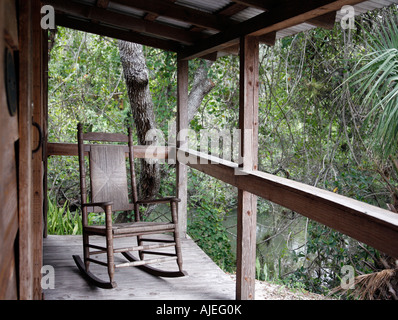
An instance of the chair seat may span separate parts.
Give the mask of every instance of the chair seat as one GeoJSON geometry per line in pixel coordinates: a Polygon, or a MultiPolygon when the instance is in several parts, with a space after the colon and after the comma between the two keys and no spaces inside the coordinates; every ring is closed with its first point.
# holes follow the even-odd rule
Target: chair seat
{"type": "MultiPolygon", "coordinates": [[[[171,231],[175,229],[176,225],[172,223],[154,222],[131,222],[133,223],[128,223],[114,224],[112,227],[112,231],[113,235],[117,235],[130,234],[128,235],[137,234],[153,233],[158,232],[171,231]]],[[[105,225],[92,225],[84,227],[85,231],[90,234],[101,235],[106,235],[106,229],[105,225]]]]}

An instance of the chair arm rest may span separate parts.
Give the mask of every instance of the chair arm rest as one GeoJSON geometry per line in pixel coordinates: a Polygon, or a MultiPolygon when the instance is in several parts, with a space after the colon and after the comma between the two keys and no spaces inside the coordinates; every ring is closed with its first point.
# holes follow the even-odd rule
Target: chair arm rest
{"type": "Polygon", "coordinates": [[[162,203],[179,202],[182,200],[176,197],[164,197],[166,198],[153,199],[143,200],[139,200],[138,199],[137,204],[147,204],[162,203]]]}
{"type": "Polygon", "coordinates": [[[88,203],[82,204],[82,207],[101,207],[105,211],[106,206],[112,206],[113,204],[113,202],[109,201],[107,202],[102,202],[92,203],[88,203]]]}
{"type": "Polygon", "coordinates": [[[113,202],[110,201],[106,202],[88,203],[82,204],[82,207],[101,207],[103,210],[105,214],[106,219],[105,220],[106,230],[111,232],[112,228],[112,208],[113,202]]]}

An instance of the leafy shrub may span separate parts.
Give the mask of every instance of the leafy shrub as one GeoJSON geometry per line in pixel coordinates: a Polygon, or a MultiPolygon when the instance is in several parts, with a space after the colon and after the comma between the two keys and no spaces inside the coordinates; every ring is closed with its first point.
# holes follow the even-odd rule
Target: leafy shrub
{"type": "Polygon", "coordinates": [[[80,215],[77,212],[71,213],[68,206],[68,202],[65,202],[62,208],[58,207],[55,203],[48,199],[47,225],[48,230],[48,234],[59,235],[73,235],[82,234],[82,224],[80,215]]]}
{"type": "MultiPolygon", "coordinates": [[[[79,211],[71,212],[68,205],[67,200],[62,207],[57,206],[56,202],[48,199],[47,226],[48,234],[55,235],[82,235],[82,220],[79,211]]],[[[105,213],[88,213],[88,225],[99,224],[105,224],[105,213]]]]}
{"type": "Polygon", "coordinates": [[[220,214],[219,209],[217,209],[207,203],[202,201],[195,209],[194,218],[188,225],[188,234],[190,235],[206,254],[224,270],[231,273],[234,269],[234,258],[232,254],[231,245],[225,228],[222,223],[222,214],[220,214]]]}

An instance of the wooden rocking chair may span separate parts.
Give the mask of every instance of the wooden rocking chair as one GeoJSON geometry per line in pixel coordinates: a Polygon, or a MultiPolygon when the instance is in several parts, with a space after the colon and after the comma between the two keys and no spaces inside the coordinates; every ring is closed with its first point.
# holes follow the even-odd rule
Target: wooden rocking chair
{"type": "Polygon", "coordinates": [[[83,234],[83,248],[84,264],[79,255],[72,256],[79,269],[90,282],[101,288],[113,288],[117,286],[114,280],[114,272],[116,268],[135,266],[156,276],[169,277],[178,277],[186,275],[182,268],[182,259],[176,208],[176,203],[181,201],[177,198],[171,197],[160,199],[138,201],[137,196],[132,139],[130,127],[127,135],[115,133],[82,133],[82,124],[78,124],[78,147],[80,178],[83,234]],[[157,203],[170,203],[172,222],[144,222],[140,221],[139,205],[154,204],[157,203]],[[127,211],[134,212],[135,221],[130,223],[113,224],[111,215],[116,211],[127,211]],[[90,272],[89,267],[91,262],[108,267],[109,282],[100,279],[90,272]],[[105,225],[88,225],[88,212],[101,212],[105,212],[105,225]],[[162,262],[176,260],[179,271],[163,271],[147,265],[162,262]],[[136,245],[123,248],[114,248],[114,239],[121,237],[137,237],[136,245]],[[87,202],[85,154],[89,159],[89,174],[91,190],[91,202],[87,202]],[[106,247],[90,244],[89,239],[93,235],[106,237],[106,247]],[[174,235],[173,239],[164,239],[144,238],[142,236],[169,233],[174,235]],[[132,202],[129,202],[126,158],[127,154],[131,181],[132,202]],[[115,265],[114,253],[121,253],[128,261],[115,265]],[[120,142],[125,144],[84,144],[84,141],[120,142]],[[147,251],[167,247],[175,247],[175,253],[161,251],[147,251]],[[89,257],[100,254],[106,254],[106,262],[89,257]],[[158,255],[153,258],[145,259],[143,254],[158,255]],[[138,251],[140,258],[135,258],[130,251],[138,251]]]}

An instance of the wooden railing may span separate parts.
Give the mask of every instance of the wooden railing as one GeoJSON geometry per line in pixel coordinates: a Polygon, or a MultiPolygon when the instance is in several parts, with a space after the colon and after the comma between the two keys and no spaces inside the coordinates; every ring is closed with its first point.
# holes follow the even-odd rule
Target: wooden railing
{"type": "Polygon", "coordinates": [[[189,166],[203,172],[227,183],[249,192],[292,210],[311,219],[319,222],[336,230],[371,246],[394,257],[398,257],[398,214],[360,201],[325,190],[281,177],[258,171],[249,171],[239,170],[236,164],[189,150],[189,166]],[[203,164],[207,161],[212,164],[203,164]]]}
{"type": "MultiPolygon", "coordinates": [[[[78,145],[73,143],[47,143],[47,156],[78,156],[78,145]]],[[[168,147],[159,147],[143,146],[137,145],[139,146],[134,146],[134,156],[137,158],[146,158],[146,155],[151,155],[151,158],[158,159],[167,159],[168,155],[168,147]]]]}
{"type": "MultiPolygon", "coordinates": [[[[217,179],[292,210],[300,214],[334,229],[394,257],[398,257],[398,214],[389,211],[375,206],[328,191],[288,179],[258,171],[249,171],[241,170],[236,163],[228,161],[192,150],[183,150],[170,147],[156,147],[134,146],[135,158],[145,158],[149,155],[153,158],[162,159],[175,158],[176,154],[184,159],[179,158],[180,161],[193,168],[209,175],[217,179]]],[[[61,156],[77,156],[77,144],[63,144],[49,143],[47,147],[48,156],[56,155],[61,156]]]]}

